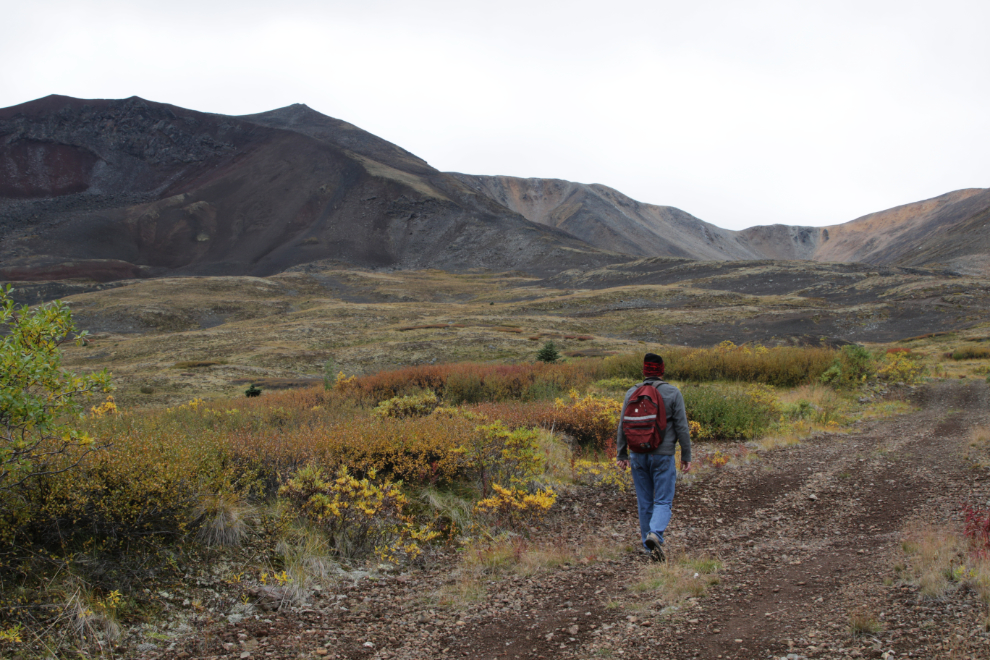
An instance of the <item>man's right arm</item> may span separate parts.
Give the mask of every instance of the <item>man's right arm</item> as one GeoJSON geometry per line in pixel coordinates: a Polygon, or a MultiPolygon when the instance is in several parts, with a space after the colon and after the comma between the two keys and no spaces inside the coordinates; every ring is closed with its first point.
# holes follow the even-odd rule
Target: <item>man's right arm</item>
{"type": "Polygon", "coordinates": [[[622,419],[625,414],[625,410],[632,392],[637,388],[633,387],[626,394],[620,412],[616,437],[616,441],[617,461],[628,461],[628,452],[625,438],[622,429],[622,419]]]}

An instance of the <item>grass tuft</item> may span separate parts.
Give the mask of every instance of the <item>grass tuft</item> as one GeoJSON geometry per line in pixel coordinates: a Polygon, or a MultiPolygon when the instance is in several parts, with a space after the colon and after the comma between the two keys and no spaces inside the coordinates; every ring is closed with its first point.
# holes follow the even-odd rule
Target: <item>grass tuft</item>
{"type": "Polygon", "coordinates": [[[871,635],[879,633],[881,629],[881,624],[873,614],[865,612],[861,610],[855,610],[849,613],[848,625],[849,631],[852,636],[857,637],[867,635],[871,635]]]}
{"type": "Polygon", "coordinates": [[[244,542],[250,531],[249,522],[254,510],[239,494],[227,492],[202,494],[193,510],[193,518],[199,525],[196,535],[199,541],[210,547],[224,546],[229,547],[238,547],[244,542]]]}
{"type": "Polygon", "coordinates": [[[679,603],[689,598],[698,598],[704,596],[708,587],[720,583],[719,571],[722,567],[722,562],[716,558],[708,556],[697,557],[686,554],[670,553],[666,562],[652,564],[642,573],[640,581],[631,586],[633,591],[642,592],[656,592],[660,600],[669,605],[679,603]]]}

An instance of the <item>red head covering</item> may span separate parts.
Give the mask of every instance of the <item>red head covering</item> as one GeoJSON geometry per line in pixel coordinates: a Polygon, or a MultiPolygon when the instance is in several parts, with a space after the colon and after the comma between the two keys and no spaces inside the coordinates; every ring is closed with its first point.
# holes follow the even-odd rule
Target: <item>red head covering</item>
{"type": "Polygon", "coordinates": [[[644,358],[643,371],[644,378],[660,378],[664,375],[665,369],[665,365],[661,356],[651,353],[647,353],[644,358]]]}

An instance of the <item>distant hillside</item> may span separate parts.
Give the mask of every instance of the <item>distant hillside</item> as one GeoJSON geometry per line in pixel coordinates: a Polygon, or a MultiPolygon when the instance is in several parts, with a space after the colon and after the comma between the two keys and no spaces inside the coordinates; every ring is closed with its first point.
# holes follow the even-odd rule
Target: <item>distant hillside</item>
{"type": "Polygon", "coordinates": [[[504,176],[479,176],[453,173],[465,185],[534,222],[564,230],[585,241],[600,248],[635,256],[663,256],[721,260],[752,259],[763,257],[736,238],[736,233],[705,222],[677,208],[644,204],[608,187],[597,184],[588,185],[553,179],[526,179],[504,176]]]}
{"type": "Polygon", "coordinates": [[[605,186],[582,184],[553,179],[526,179],[504,176],[479,176],[454,173],[461,182],[532,221],[562,229],[597,247],[642,257],[683,257],[706,260],[774,259],[869,263],[879,265],[938,266],[969,272],[990,274],[990,233],[984,228],[990,217],[990,189],[958,190],[935,198],[882,211],[846,223],[822,228],[784,225],[757,226],[740,231],[722,229],[675,208],[641,203],[605,186]]]}
{"type": "Polygon", "coordinates": [[[305,263],[335,261],[370,267],[521,270],[538,273],[558,268],[599,265],[624,259],[591,247],[567,233],[534,223],[480,195],[406,151],[353,126],[298,105],[258,115],[234,117],[201,113],[136,98],[121,100],[84,100],[54,96],[0,110],[0,275],[7,279],[89,278],[107,280],[158,274],[271,274],[305,263]]]}
{"type": "Polygon", "coordinates": [[[346,122],[325,116],[299,104],[263,113],[238,117],[202,113],[140,99],[88,100],[51,96],[0,110],[0,277],[9,280],[88,279],[102,281],[165,275],[268,275],[306,264],[344,263],[363,267],[515,270],[543,276],[569,269],[592,269],[641,257],[672,257],[705,260],[773,259],[860,262],[879,265],[934,266],[990,275],[990,189],[962,190],[825,228],[773,225],[730,232],[675,208],[641,203],[603,185],[440,172],[415,155],[346,122]]]}

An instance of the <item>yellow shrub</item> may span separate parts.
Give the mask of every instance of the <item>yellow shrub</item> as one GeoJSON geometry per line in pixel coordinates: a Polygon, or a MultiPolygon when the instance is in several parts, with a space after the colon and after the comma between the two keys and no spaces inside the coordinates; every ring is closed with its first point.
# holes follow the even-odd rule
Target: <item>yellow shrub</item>
{"type": "Polygon", "coordinates": [[[470,440],[463,449],[466,465],[478,478],[484,495],[488,494],[495,484],[525,487],[535,478],[542,474],[544,466],[544,456],[539,447],[539,432],[535,429],[520,428],[509,431],[501,421],[488,425],[478,426],[470,440]]]}
{"type": "Polygon", "coordinates": [[[488,519],[495,526],[499,528],[518,528],[523,525],[532,524],[544,516],[556,501],[556,493],[552,490],[539,490],[534,495],[518,489],[503,488],[497,484],[492,485],[494,493],[491,497],[479,501],[475,507],[475,511],[480,517],[488,519]]]}
{"type": "Polygon", "coordinates": [[[98,418],[108,415],[118,415],[119,412],[112,395],[106,397],[106,400],[100,405],[91,407],[91,417],[98,418]]]}
{"type": "Polygon", "coordinates": [[[396,483],[387,480],[378,481],[373,470],[363,479],[357,479],[342,465],[338,470],[335,478],[328,481],[318,467],[308,466],[301,469],[281,487],[279,493],[288,500],[299,513],[328,534],[338,555],[348,558],[364,557],[374,551],[380,558],[393,558],[399,551],[414,557],[420,553],[419,543],[431,540],[438,534],[429,530],[418,529],[403,511],[408,501],[396,483]]]}
{"type": "Polygon", "coordinates": [[[614,489],[620,492],[629,492],[632,486],[631,471],[618,469],[613,460],[599,460],[579,459],[574,462],[575,479],[593,486],[614,489]]]}
{"type": "Polygon", "coordinates": [[[557,399],[554,405],[551,425],[556,430],[572,436],[583,445],[589,445],[600,451],[610,458],[615,458],[615,444],[618,421],[622,406],[620,401],[593,394],[581,398],[576,391],[571,390],[568,401],[557,399]]]}
{"type": "Polygon", "coordinates": [[[424,393],[391,398],[378,404],[373,411],[375,415],[385,418],[396,418],[417,417],[430,414],[439,406],[439,400],[434,392],[430,391],[424,393]]]}
{"type": "Polygon", "coordinates": [[[877,370],[878,378],[892,382],[900,382],[911,384],[919,382],[926,372],[924,364],[905,353],[887,353],[877,370]]]}

